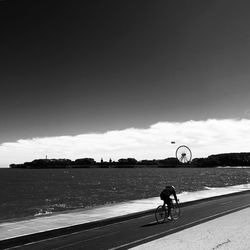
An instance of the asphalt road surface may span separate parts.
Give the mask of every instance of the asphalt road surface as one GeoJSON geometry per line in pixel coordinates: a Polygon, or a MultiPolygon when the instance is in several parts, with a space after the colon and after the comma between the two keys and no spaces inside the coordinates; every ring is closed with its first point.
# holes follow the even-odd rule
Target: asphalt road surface
{"type": "Polygon", "coordinates": [[[157,224],[153,213],[149,215],[101,227],[61,236],[54,238],[28,244],[23,246],[12,248],[13,249],[89,249],[93,250],[102,249],[126,249],[179,231],[207,221],[239,210],[250,206],[250,191],[246,192],[240,193],[209,200],[202,201],[181,208],[181,217],[176,221],[169,221],[165,223],[157,224]]]}

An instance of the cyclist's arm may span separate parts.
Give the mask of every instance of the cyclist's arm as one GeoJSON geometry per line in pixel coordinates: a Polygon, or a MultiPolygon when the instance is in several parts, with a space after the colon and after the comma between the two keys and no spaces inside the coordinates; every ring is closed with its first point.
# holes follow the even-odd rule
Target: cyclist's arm
{"type": "Polygon", "coordinates": [[[165,203],[166,204],[164,200],[163,202],[163,207],[165,207],[165,203]]]}
{"type": "Polygon", "coordinates": [[[178,202],[177,196],[175,190],[173,190],[173,195],[176,202],[177,204],[178,202]]]}

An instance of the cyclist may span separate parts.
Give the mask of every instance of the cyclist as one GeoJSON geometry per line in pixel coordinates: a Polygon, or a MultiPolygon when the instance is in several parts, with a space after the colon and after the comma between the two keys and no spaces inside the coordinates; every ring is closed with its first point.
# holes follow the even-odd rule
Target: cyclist
{"type": "Polygon", "coordinates": [[[166,203],[168,207],[168,215],[167,219],[170,220],[172,220],[171,211],[172,201],[170,197],[172,195],[173,195],[176,202],[177,204],[178,202],[178,200],[176,194],[175,187],[173,186],[166,186],[162,192],[160,193],[160,197],[164,202],[163,204],[164,208],[166,203]]]}

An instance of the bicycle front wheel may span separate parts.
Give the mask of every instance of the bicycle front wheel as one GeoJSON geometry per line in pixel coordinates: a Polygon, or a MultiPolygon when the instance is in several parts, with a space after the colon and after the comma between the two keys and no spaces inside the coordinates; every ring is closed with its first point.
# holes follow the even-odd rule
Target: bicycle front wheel
{"type": "Polygon", "coordinates": [[[180,216],[180,208],[178,204],[173,204],[171,208],[171,211],[172,219],[177,220],[180,216]]]}
{"type": "Polygon", "coordinates": [[[155,212],[155,218],[158,224],[159,223],[163,223],[165,220],[167,216],[166,208],[164,206],[160,205],[161,206],[158,206],[155,212]]]}

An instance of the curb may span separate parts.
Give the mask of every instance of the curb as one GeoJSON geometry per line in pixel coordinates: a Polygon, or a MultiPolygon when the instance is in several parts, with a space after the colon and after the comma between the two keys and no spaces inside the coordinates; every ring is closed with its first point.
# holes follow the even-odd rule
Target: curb
{"type": "MultiPolygon", "coordinates": [[[[143,211],[129,214],[106,219],[102,220],[85,223],[62,228],[54,229],[47,231],[39,232],[32,234],[19,236],[14,238],[5,239],[0,241],[0,249],[4,249],[19,246],[33,242],[39,241],[59,236],[66,235],[70,233],[74,233],[80,231],[91,229],[121,222],[132,219],[137,218],[154,213],[155,208],[143,211]]],[[[210,197],[182,203],[180,203],[180,207],[184,207],[200,203],[206,201],[218,199],[224,197],[237,195],[250,192],[248,189],[243,191],[233,193],[210,197]]]]}

